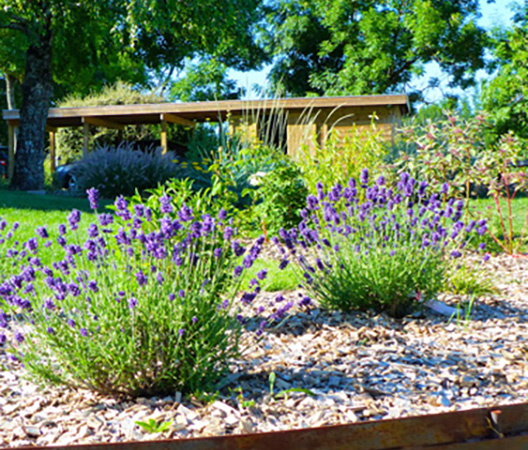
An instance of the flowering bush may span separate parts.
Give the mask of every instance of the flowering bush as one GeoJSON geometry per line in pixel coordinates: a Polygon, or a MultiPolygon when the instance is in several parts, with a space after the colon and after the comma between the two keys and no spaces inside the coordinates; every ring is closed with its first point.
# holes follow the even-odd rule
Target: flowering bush
{"type": "MultiPolygon", "coordinates": [[[[226,222],[223,210],[215,217],[205,214],[197,218],[190,207],[183,205],[173,219],[169,197],[161,199],[162,213],[156,231],[148,231],[153,217],[149,208],[138,204],[131,213],[125,198],[116,199],[116,212],[124,226],[118,226],[111,214],[98,214],[97,222],[89,225],[87,239],[82,243],[77,232],[82,213],[74,210],[68,217],[69,225],[61,224],[55,247],[57,258],[51,265],[42,265],[38,253],[42,235],[34,238],[34,245],[29,247],[30,258],[17,274],[0,284],[0,296],[4,303],[4,310],[0,310],[0,327],[10,327],[13,337],[8,343],[13,358],[19,359],[32,375],[48,381],[83,387],[107,394],[134,396],[169,394],[177,390],[185,392],[208,388],[227,367],[228,360],[237,355],[242,316],[237,316],[239,303],[235,299],[244,271],[251,266],[260,253],[263,238],[259,240],[248,250],[236,240],[236,231],[226,222]]],[[[253,290],[242,295],[242,302],[251,303],[259,291],[258,280],[252,280],[253,290]]],[[[92,206],[97,207],[97,192],[91,189],[89,196],[92,206]]],[[[0,341],[6,341],[6,335],[0,332],[0,341]]]]}
{"type": "Polygon", "coordinates": [[[443,184],[447,183],[455,195],[469,199],[470,192],[475,183],[479,181],[479,172],[474,163],[490,145],[487,135],[490,125],[489,120],[481,114],[466,120],[460,118],[449,112],[444,112],[443,118],[423,124],[414,123],[403,128],[399,138],[405,149],[397,158],[391,170],[400,174],[405,172],[414,174],[417,179],[427,180],[433,189],[439,189],[443,184]]]}
{"type": "Polygon", "coordinates": [[[103,197],[114,199],[117,195],[131,196],[137,191],[141,192],[149,188],[153,188],[166,181],[183,173],[181,166],[174,159],[174,155],[168,153],[163,155],[159,149],[146,152],[135,148],[132,144],[122,144],[116,147],[100,147],[90,153],[75,166],[75,171],[78,188],[82,191],[91,188],[97,188],[103,197]]]}
{"type": "Polygon", "coordinates": [[[310,298],[316,298],[325,307],[346,310],[354,309],[384,311],[393,316],[400,317],[418,308],[423,301],[432,299],[441,288],[446,269],[445,256],[457,259],[471,234],[482,234],[487,230],[485,221],[465,223],[461,221],[463,202],[450,199],[444,209],[438,193],[427,195],[427,182],[419,183],[404,172],[395,190],[385,188],[385,181],[382,176],[374,183],[369,183],[369,173],[366,169],[361,172],[359,187],[353,178],[345,188],[338,184],[326,192],[322,184],[317,185],[318,194],[307,197],[307,208],[302,213],[303,219],[298,228],[289,231],[281,230],[279,239],[274,239],[284,253],[283,268],[292,259],[302,271],[304,278],[303,286],[309,294],[304,303],[309,304],[310,298]]]}

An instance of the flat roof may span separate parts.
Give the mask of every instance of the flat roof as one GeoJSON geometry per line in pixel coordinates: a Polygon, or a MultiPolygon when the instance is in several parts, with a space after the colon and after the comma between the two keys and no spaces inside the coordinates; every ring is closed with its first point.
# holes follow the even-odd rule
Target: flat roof
{"type": "MultiPolygon", "coordinates": [[[[382,106],[389,107],[393,106],[408,111],[408,95],[369,95],[367,96],[350,96],[328,97],[289,98],[265,100],[236,100],[178,103],[168,103],[79,107],[49,108],[47,126],[53,128],[81,126],[86,122],[96,124],[94,121],[99,121],[101,125],[104,120],[109,124],[125,125],[134,124],[155,124],[165,120],[179,124],[178,118],[183,123],[225,120],[228,114],[239,115],[253,111],[271,111],[279,109],[290,111],[303,111],[309,109],[331,109],[343,107],[369,107],[382,106]]],[[[3,110],[3,119],[14,125],[18,125],[20,115],[19,110],[3,110]]]]}

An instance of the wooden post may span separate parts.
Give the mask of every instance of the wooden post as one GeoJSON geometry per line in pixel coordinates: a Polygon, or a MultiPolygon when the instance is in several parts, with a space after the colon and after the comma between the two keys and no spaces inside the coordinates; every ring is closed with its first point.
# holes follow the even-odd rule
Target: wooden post
{"type": "Polygon", "coordinates": [[[56,170],[56,154],[55,156],[56,144],[55,135],[56,135],[55,131],[51,131],[50,133],[49,131],[50,151],[50,166],[51,174],[54,174],[56,170]]]}
{"type": "Polygon", "coordinates": [[[15,143],[16,145],[15,128],[17,127],[10,122],[8,122],[8,160],[7,173],[9,181],[11,181],[13,177],[14,172],[15,158],[15,143]]]}
{"type": "Polygon", "coordinates": [[[89,150],[89,124],[85,122],[83,124],[83,133],[84,131],[83,140],[83,157],[87,157],[89,150]]]}
{"type": "Polygon", "coordinates": [[[167,123],[164,119],[161,122],[161,140],[162,154],[166,154],[168,150],[167,131],[167,123]]]}

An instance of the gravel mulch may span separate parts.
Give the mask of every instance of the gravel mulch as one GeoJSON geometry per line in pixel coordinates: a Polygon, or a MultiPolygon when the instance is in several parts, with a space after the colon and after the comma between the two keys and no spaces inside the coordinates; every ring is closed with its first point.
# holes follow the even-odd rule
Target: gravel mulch
{"type": "MultiPolygon", "coordinates": [[[[245,351],[240,361],[233,362],[233,370],[216,397],[208,403],[183,397],[179,393],[163,398],[141,398],[134,401],[120,401],[82,390],[75,391],[64,388],[42,388],[22,379],[23,369],[7,359],[0,348],[0,446],[45,445],[60,445],[168,438],[184,438],[214,435],[271,431],[401,417],[528,401],[528,258],[501,256],[487,261],[485,268],[496,280],[500,294],[481,298],[474,304],[470,320],[450,320],[431,311],[401,321],[375,314],[326,312],[316,308],[309,311],[293,310],[287,320],[276,329],[268,330],[259,338],[252,332],[245,332],[241,341],[245,351]],[[169,431],[159,434],[146,433],[136,422],[149,420],[172,421],[169,431]],[[273,397],[270,393],[270,376],[274,372],[273,397]]],[[[448,304],[458,300],[453,295],[442,298],[448,304]]],[[[274,295],[263,295],[263,302],[273,301],[274,295]]],[[[290,292],[285,297],[296,297],[299,292],[290,292]]]]}

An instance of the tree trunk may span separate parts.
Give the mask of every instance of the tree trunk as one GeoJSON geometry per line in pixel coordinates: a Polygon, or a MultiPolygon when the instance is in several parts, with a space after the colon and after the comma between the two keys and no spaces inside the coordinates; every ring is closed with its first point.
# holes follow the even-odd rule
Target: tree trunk
{"type": "Polygon", "coordinates": [[[16,109],[15,94],[15,82],[16,80],[14,76],[8,73],[5,74],[6,91],[7,107],[9,110],[16,109]]]}
{"type": "Polygon", "coordinates": [[[14,189],[29,190],[40,190],[44,188],[44,167],[45,129],[49,107],[53,92],[51,59],[52,55],[52,42],[51,23],[48,22],[46,29],[28,49],[26,56],[26,66],[24,80],[22,84],[22,97],[15,163],[14,174],[11,185],[14,189]]]}

